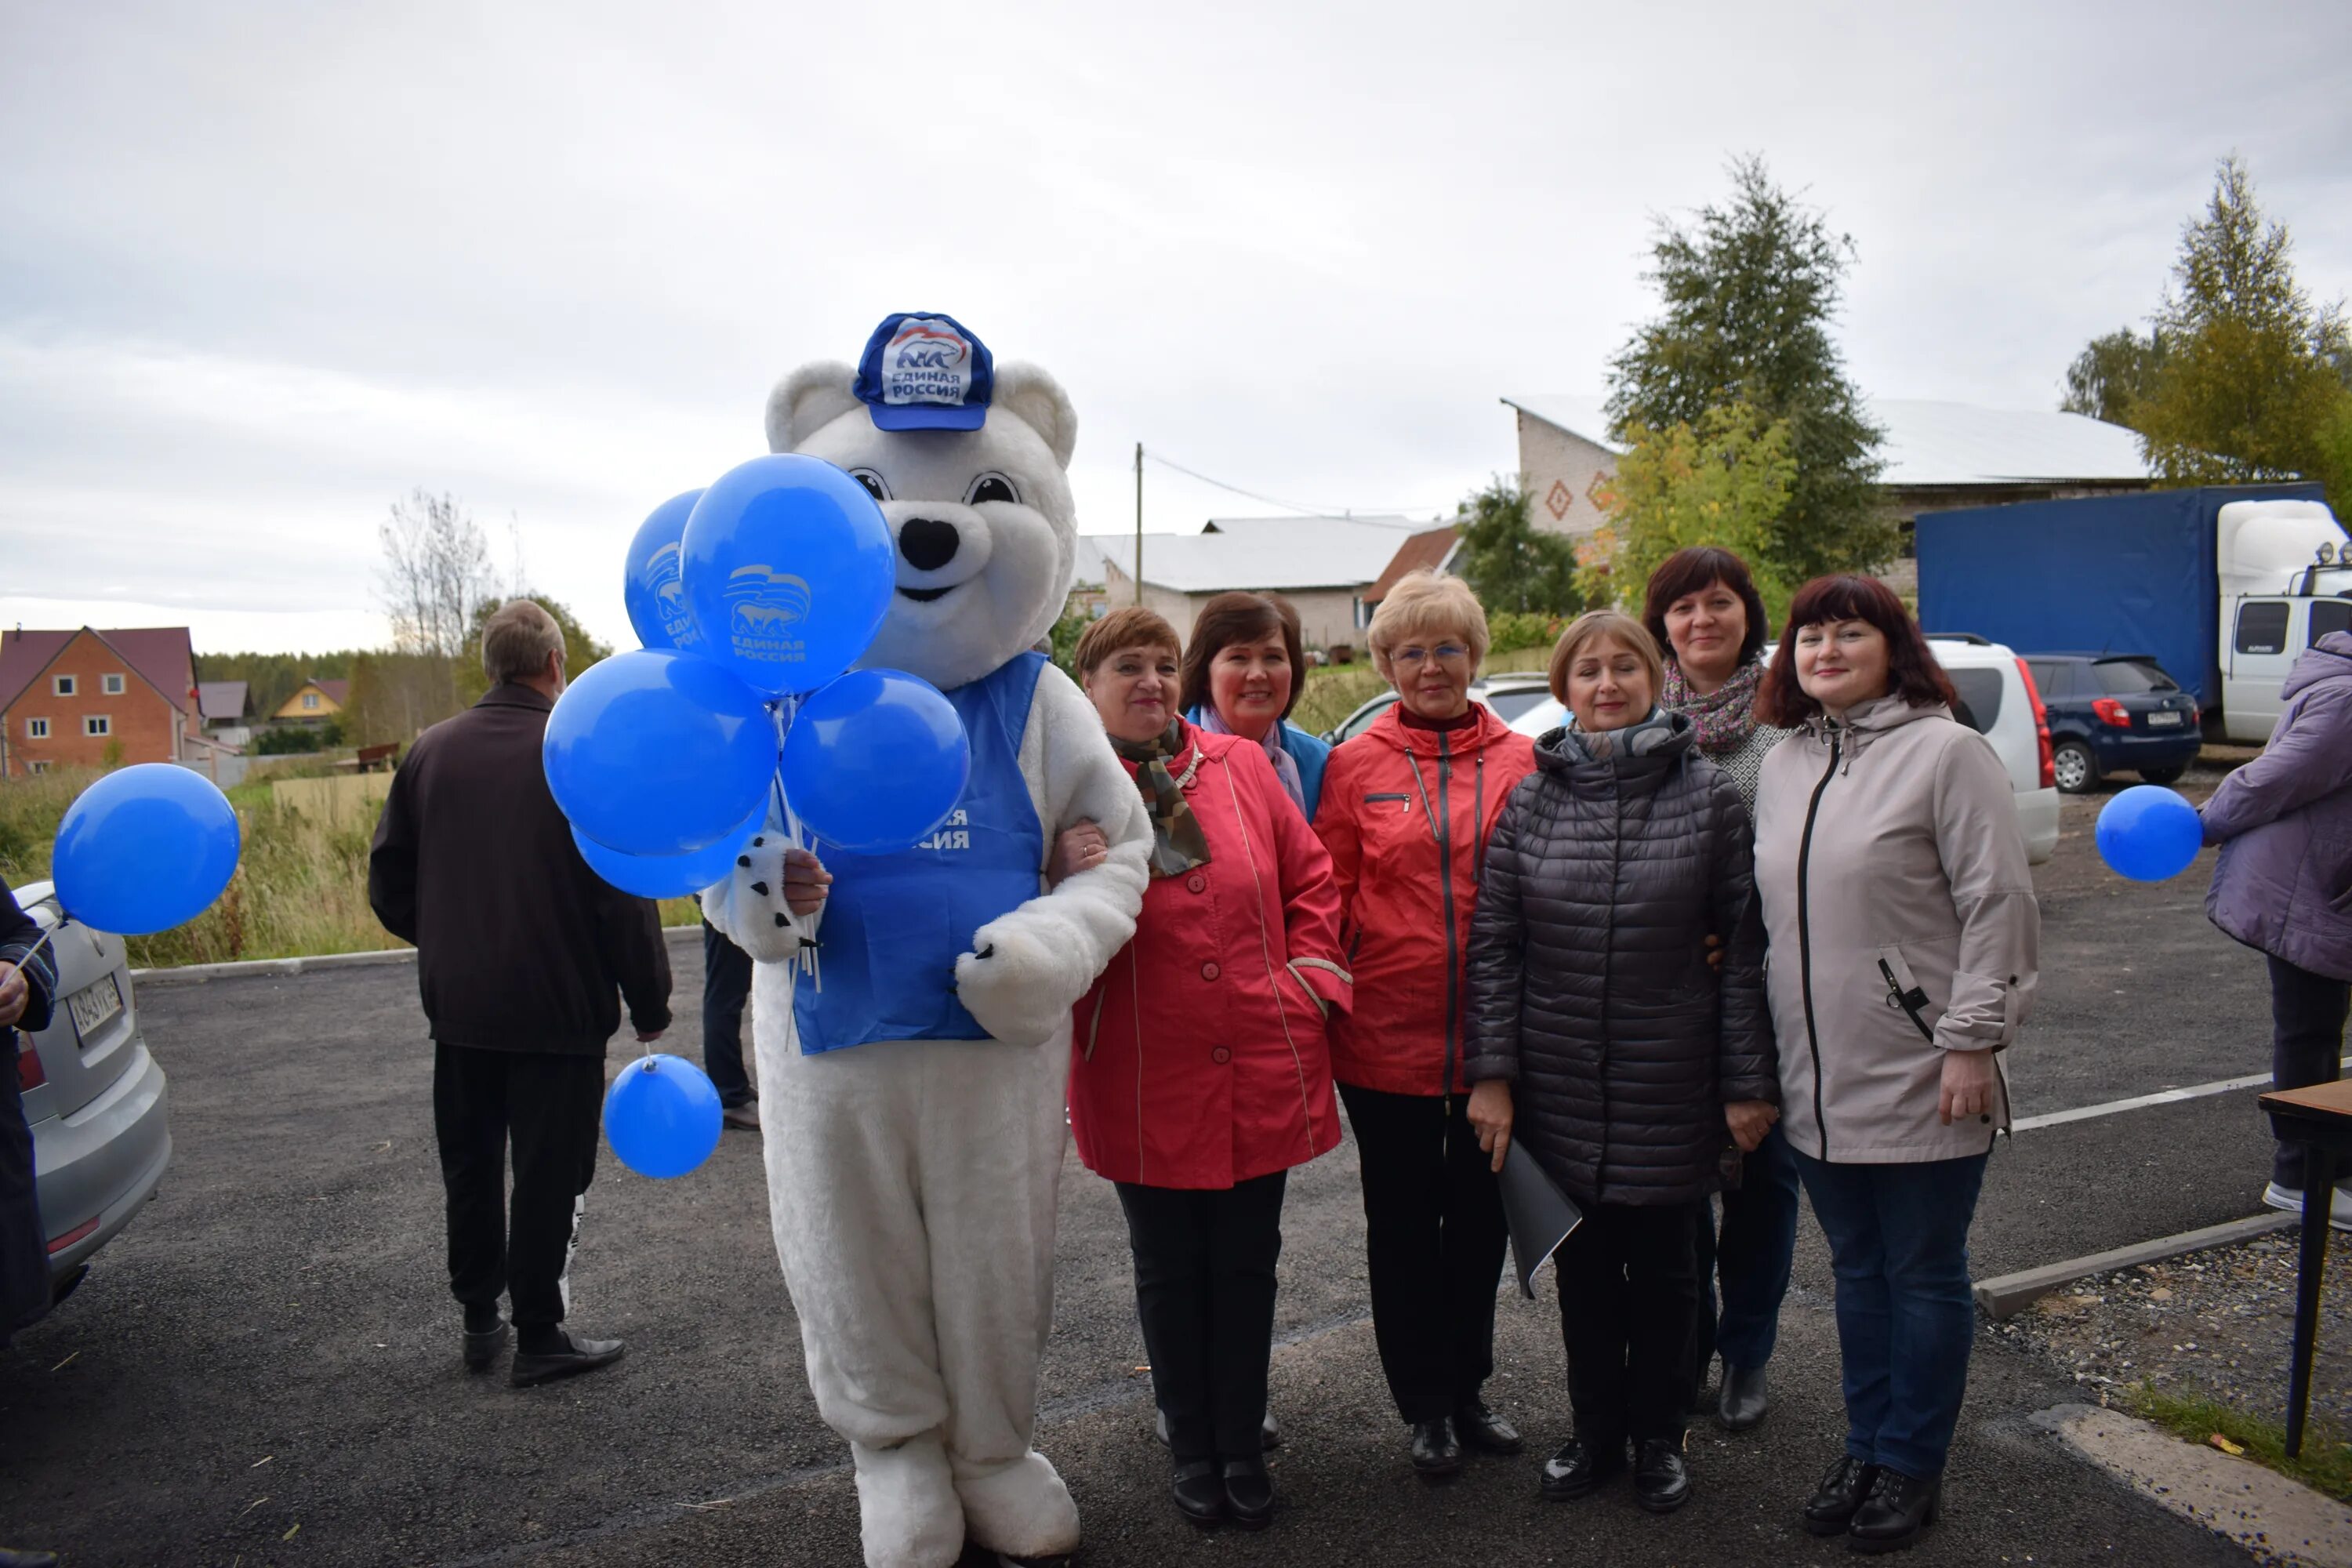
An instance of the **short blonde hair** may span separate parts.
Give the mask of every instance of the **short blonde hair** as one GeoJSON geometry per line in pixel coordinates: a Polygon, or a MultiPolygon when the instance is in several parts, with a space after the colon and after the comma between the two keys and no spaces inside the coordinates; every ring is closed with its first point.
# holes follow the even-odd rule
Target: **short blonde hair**
{"type": "Polygon", "coordinates": [[[564,633],[551,614],[541,604],[524,597],[504,603],[484,624],[481,639],[481,655],[485,673],[492,684],[527,680],[544,672],[550,655],[565,647],[564,633]]]}
{"type": "Polygon", "coordinates": [[[1073,658],[1082,683],[1107,658],[1128,649],[1141,647],[1165,647],[1173,658],[1181,654],[1181,645],[1174,627],[1160,614],[1141,605],[1132,605],[1117,608],[1089,624],[1079,637],[1073,658]]]}
{"type": "Polygon", "coordinates": [[[1374,613],[1366,635],[1377,671],[1393,684],[1389,655],[1395,647],[1412,637],[1438,636],[1459,637],[1470,649],[1474,671],[1488,652],[1490,638],[1486,615],[1475,594],[1462,579],[1423,569],[1410,573],[1397,582],[1374,613]]]}
{"type": "Polygon", "coordinates": [[[1564,705],[1568,702],[1567,679],[1570,666],[1589,646],[1602,641],[1615,642],[1637,656],[1648,672],[1653,704],[1662,700],[1665,667],[1656,641],[1639,621],[1616,610],[1591,610],[1576,618],[1563,630],[1549,663],[1549,690],[1564,705]]]}

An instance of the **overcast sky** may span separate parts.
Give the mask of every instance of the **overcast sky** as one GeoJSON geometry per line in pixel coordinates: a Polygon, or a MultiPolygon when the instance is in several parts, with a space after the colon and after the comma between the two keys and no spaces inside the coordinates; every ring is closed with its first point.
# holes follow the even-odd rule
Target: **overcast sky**
{"type": "MultiPolygon", "coordinates": [[[[1720,197],[1729,153],[1758,151],[1858,246],[1842,339],[1866,393],[2047,408],[2083,340],[2146,315],[2221,153],[2244,153],[2266,209],[2294,228],[2301,279],[2321,299],[2352,292],[2352,5],[2303,4],[1559,5],[925,5],[110,4],[10,3],[0,22],[0,625],[191,624],[200,652],[380,642],[376,527],[391,500],[417,485],[458,496],[528,578],[622,647],[621,551],[646,510],[760,450],[766,390],[805,360],[853,357],[883,313],[934,309],[1062,379],[1081,416],[1075,486],[1087,531],[1131,527],[1136,441],[1203,473],[1297,503],[1435,514],[1517,458],[1507,394],[1602,391],[1606,359],[1654,305],[1640,278],[1654,220],[1720,197]]],[[[1147,527],[1276,510],[1149,469],[1147,527]]]]}

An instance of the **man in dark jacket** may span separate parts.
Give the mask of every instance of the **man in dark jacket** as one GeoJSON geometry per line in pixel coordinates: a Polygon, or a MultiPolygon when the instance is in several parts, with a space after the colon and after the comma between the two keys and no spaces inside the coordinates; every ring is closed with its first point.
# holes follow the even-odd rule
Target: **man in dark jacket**
{"type": "Polygon", "coordinates": [[[545,781],[541,754],[547,717],[564,685],[563,636],[551,616],[533,601],[511,600],[484,625],[483,661],[493,688],[473,709],[421,734],[395,775],[375,837],[370,862],[370,902],[386,929],[417,945],[420,992],[435,1048],[435,1118],[446,1194],[450,1287],[465,1310],[464,1355],[469,1369],[487,1369],[507,1337],[498,1298],[509,1291],[518,1342],[510,1381],[518,1387],[591,1370],[620,1357],[621,1342],[570,1337],[561,1326],[569,1304],[568,1268],[597,1152],[606,1044],[620,1025],[619,992],[640,1042],[656,1038],[667,1026],[670,973],[654,903],[613,889],[585,865],[545,781]],[[514,1171],[510,1218],[504,1202],[505,1148],[511,1139],[514,1171]]]}

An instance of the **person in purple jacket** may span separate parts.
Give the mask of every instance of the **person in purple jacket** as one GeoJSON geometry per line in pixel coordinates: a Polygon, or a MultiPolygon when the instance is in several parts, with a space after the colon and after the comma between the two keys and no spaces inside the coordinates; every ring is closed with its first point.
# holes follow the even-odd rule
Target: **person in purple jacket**
{"type": "MultiPolygon", "coordinates": [[[[2231,773],[2201,810],[2206,842],[2222,846],[2207,904],[2209,916],[2225,933],[2266,953],[2273,1001],[2273,1088],[2284,1090],[2336,1079],[2348,1011],[2352,1013],[2352,632],[2326,635],[2297,660],[2283,687],[2287,704],[2262,755],[2231,773]]],[[[2273,1206],[2299,1213],[2310,1179],[2300,1146],[2282,1142],[2263,1201],[2273,1206]]],[[[2333,1194],[2331,1221],[2338,1228],[2352,1229],[2352,1191],[2333,1194]]]]}

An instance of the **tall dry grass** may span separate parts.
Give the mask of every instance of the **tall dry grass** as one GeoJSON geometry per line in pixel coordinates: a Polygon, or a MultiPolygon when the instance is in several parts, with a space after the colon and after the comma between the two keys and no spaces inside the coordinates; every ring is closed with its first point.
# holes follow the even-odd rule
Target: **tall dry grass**
{"type": "MultiPolygon", "coordinates": [[[[320,820],[279,802],[267,784],[247,784],[228,792],[240,821],[242,846],[238,869],[220,899],[196,920],[164,932],[127,939],[131,963],[144,967],[383,950],[404,945],[378,925],[367,900],[365,875],[374,814],[339,823],[320,820]]],[[[0,782],[0,876],[13,887],[47,879],[58,825],[70,801],[99,776],[94,771],[71,771],[0,782]]],[[[691,924],[698,918],[691,899],[663,900],[665,924],[691,924]]]]}

